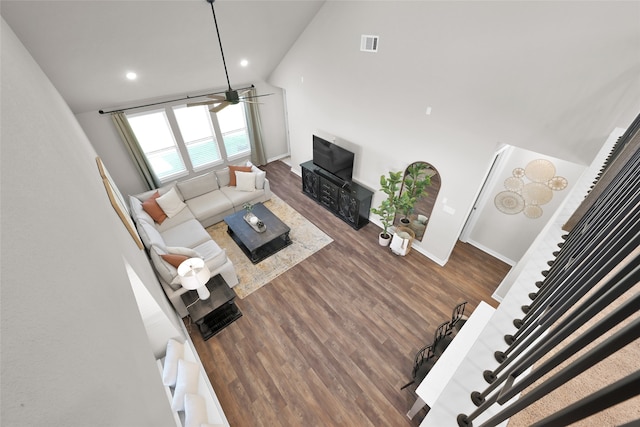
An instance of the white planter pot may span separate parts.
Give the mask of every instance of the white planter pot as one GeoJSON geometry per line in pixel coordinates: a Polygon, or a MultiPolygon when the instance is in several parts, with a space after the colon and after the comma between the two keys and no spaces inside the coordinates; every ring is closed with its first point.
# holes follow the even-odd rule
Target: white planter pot
{"type": "Polygon", "coordinates": [[[391,240],[391,236],[392,235],[388,234],[388,237],[385,238],[381,232],[379,235],[379,244],[382,246],[389,246],[391,240]]]}

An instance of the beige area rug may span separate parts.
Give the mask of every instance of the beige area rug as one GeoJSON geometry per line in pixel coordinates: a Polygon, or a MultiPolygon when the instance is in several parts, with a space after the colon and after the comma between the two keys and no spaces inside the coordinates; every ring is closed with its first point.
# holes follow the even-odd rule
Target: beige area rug
{"type": "Polygon", "coordinates": [[[223,221],[206,229],[221,248],[225,249],[235,268],[239,279],[239,284],[233,288],[236,293],[240,298],[244,298],[333,241],[332,239],[282,200],[273,194],[271,199],[263,203],[265,206],[291,228],[290,237],[293,243],[275,254],[254,265],[242,251],[227,233],[227,226],[223,221]]]}

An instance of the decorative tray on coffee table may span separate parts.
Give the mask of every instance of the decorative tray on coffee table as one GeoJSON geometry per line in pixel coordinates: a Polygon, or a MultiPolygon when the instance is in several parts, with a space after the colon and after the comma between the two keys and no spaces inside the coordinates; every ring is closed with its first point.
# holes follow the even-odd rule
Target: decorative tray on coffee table
{"type": "Polygon", "coordinates": [[[266,225],[256,216],[252,213],[249,212],[243,216],[243,219],[256,231],[260,233],[264,232],[266,229],[266,225]]]}

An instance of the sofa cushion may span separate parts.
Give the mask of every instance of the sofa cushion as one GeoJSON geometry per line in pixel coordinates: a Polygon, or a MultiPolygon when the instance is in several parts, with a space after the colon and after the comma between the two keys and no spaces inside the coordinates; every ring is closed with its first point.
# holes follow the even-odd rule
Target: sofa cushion
{"type": "Polygon", "coordinates": [[[161,196],[157,190],[153,195],[143,202],[142,203],[142,207],[145,212],[156,222],[160,224],[168,217],[156,200],[161,196]]]}
{"type": "Polygon", "coordinates": [[[129,203],[131,211],[131,214],[136,224],[143,220],[149,223],[153,223],[155,221],[151,217],[142,207],[142,202],[137,197],[133,196],[129,196],[129,203]]]}
{"type": "Polygon", "coordinates": [[[186,204],[184,203],[174,187],[165,194],[155,199],[169,219],[173,217],[186,207],[186,204]]]}
{"type": "Polygon", "coordinates": [[[255,173],[251,172],[244,172],[236,171],[236,187],[238,191],[255,191],[256,188],[255,184],[256,182],[255,173]]]}
{"type": "Polygon", "coordinates": [[[188,209],[183,209],[171,218],[167,218],[162,224],[155,224],[157,230],[162,233],[167,230],[189,220],[195,219],[193,213],[188,209]]]}
{"type": "Polygon", "coordinates": [[[255,188],[259,190],[265,189],[264,188],[264,186],[266,178],[266,172],[260,169],[254,165],[249,161],[247,161],[247,166],[251,166],[251,171],[256,174],[256,179],[255,188]]]}
{"type": "Polygon", "coordinates": [[[216,175],[212,172],[209,172],[202,175],[183,181],[177,183],[178,188],[185,200],[188,200],[209,192],[217,190],[218,186],[216,175]]]}
{"type": "Polygon", "coordinates": [[[204,259],[207,266],[211,272],[225,264],[227,260],[226,251],[220,248],[214,240],[210,240],[195,247],[194,250],[199,254],[202,259],[204,259]]]}
{"type": "Polygon", "coordinates": [[[162,237],[164,240],[165,246],[179,246],[193,248],[211,238],[202,225],[195,219],[191,219],[162,232],[162,237]]]}
{"type": "Polygon", "coordinates": [[[153,224],[148,223],[145,221],[141,220],[138,225],[139,234],[146,248],[150,248],[152,245],[156,245],[164,249],[166,245],[162,236],[153,224]]]}
{"type": "Polygon", "coordinates": [[[226,167],[218,171],[217,169],[215,172],[219,187],[222,188],[228,186],[229,186],[230,180],[230,176],[229,169],[230,168],[226,167]]]}
{"type": "Polygon", "coordinates": [[[219,191],[215,191],[207,193],[195,198],[186,200],[189,209],[197,219],[202,221],[215,215],[226,212],[233,213],[233,203],[227,198],[223,192],[219,191]]]}
{"type": "MultiPolygon", "coordinates": [[[[231,201],[235,207],[241,208],[244,203],[249,202],[255,202],[258,192],[254,192],[240,191],[235,187],[222,187],[220,191],[222,191],[231,201]]],[[[261,194],[263,192],[259,192],[261,194]]]]}
{"type": "Polygon", "coordinates": [[[229,186],[236,186],[236,178],[237,180],[236,172],[251,172],[251,167],[249,166],[235,166],[231,165],[230,167],[229,165],[229,177],[230,179],[229,186]]]}
{"type": "Polygon", "coordinates": [[[179,290],[181,286],[181,282],[177,272],[177,267],[176,267],[164,259],[163,255],[172,254],[180,256],[184,256],[188,259],[194,257],[202,257],[199,252],[193,249],[184,247],[161,247],[157,245],[153,245],[149,250],[149,254],[155,268],[162,280],[174,290],[179,290]]]}

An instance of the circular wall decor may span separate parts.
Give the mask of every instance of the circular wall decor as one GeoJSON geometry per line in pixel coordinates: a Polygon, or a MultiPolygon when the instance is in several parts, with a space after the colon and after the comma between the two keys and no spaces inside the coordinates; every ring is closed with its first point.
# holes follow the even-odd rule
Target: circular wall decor
{"type": "Polygon", "coordinates": [[[547,184],[551,189],[555,191],[559,191],[563,190],[567,187],[568,183],[567,179],[563,177],[559,176],[555,176],[549,180],[547,184]]]}
{"type": "Polygon", "coordinates": [[[504,181],[504,185],[507,190],[515,192],[520,193],[524,185],[524,181],[520,178],[514,177],[509,177],[504,181]]]}
{"type": "Polygon", "coordinates": [[[555,176],[556,171],[553,163],[548,160],[542,159],[536,159],[528,163],[525,168],[525,175],[532,181],[536,182],[545,183],[555,176]]]}
{"type": "Polygon", "coordinates": [[[510,191],[504,191],[497,194],[494,200],[495,205],[497,209],[506,214],[510,214],[511,215],[519,213],[523,210],[525,206],[525,202],[523,198],[520,194],[510,191]]]}
{"type": "Polygon", "coordinates": [[[543,205],[551,201],[553,197],[553,191],[546,185],[541,183],[535,182],[525,184],[522,191],[522,195],[527,205],[531,204],[536,205],[543,205]]]}
{"type": "Polygon", "coordinates": [[[525,172],[524,168],[521,168],[520,167],[513,169],[512,174],[512,175],[517,178],[521,178],[525,176],[525,172]]]}
{"type": "Polygon", "coordinates": [[[541,207],[537,205],[529,205],[524,208],[523,212],[526,217],[533,219],[538,218],[542,215],[543,211],[541,207]]]}

